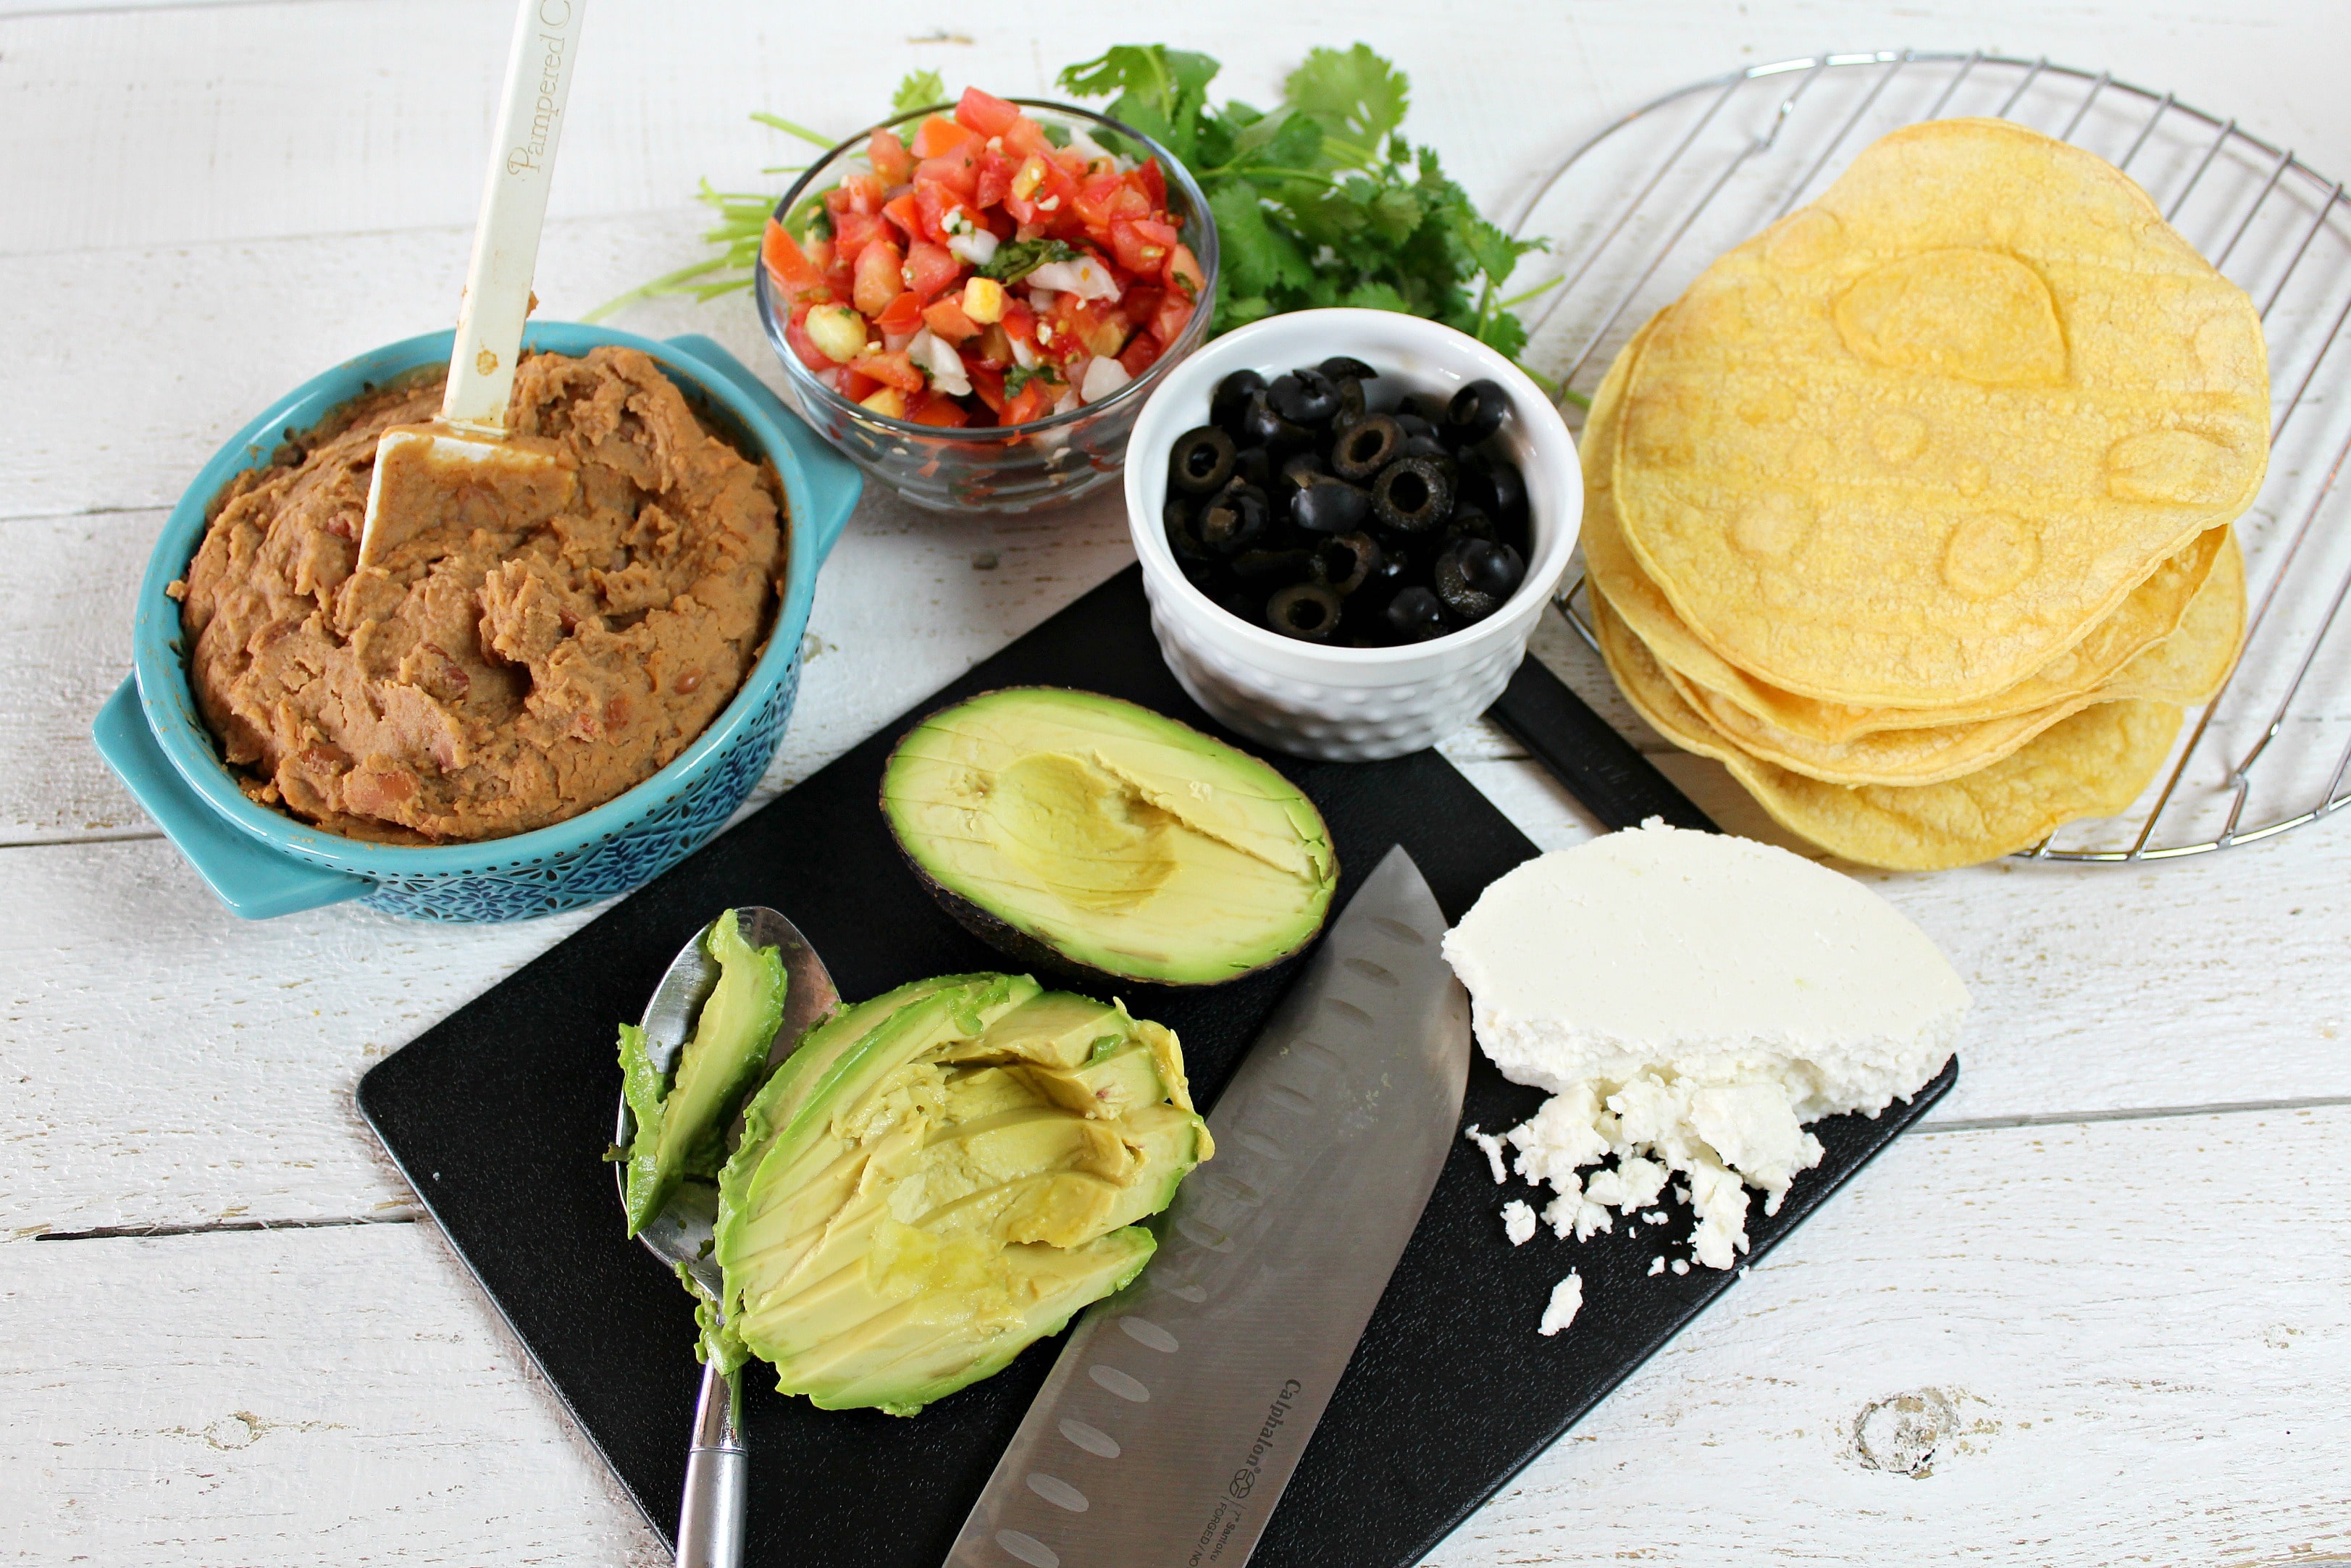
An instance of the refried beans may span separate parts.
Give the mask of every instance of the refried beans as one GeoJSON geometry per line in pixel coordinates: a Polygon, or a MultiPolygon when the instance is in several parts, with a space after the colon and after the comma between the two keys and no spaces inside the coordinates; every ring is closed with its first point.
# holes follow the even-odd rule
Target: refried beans
{"type": "Polygon", "coordinates": [[[376,567],[356,565],[378,437],[387,426],[427,423],[439,411],[439,379],[380,391],[354,402],[225,492],[181,589],[192,682],[203,714],[248,797],[340,835],[404,844],[496,839],[561,821],[612,799],[670,763],[722,710],[746,677],[770,626],[784,553],[779,489],[772,474],[705,428],[653,359],[631,349],[601,346],[582,358],[531,354],[517,367],[509,439],[554,456],[558,481],[504,492],[476,484],[429,518],[402,517],[399,549],[376,567]]]}

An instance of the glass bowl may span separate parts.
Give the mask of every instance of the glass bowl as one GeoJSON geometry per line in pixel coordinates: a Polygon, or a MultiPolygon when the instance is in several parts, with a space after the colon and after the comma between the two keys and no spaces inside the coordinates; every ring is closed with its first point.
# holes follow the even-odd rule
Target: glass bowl
{"type": "MultiPolygon", "coordinates": [[[[1061,414],[1017,425],[947,429],[878,415],[825,384],[802,362],[786,339],[789,308],[764,265],[754,265],[754,285],[760,321],[783,369],[789,397],[804,420],[859,467],[913,504],[935,510],[1020,513],[1069,501],[1115,481],[1123,468],[1129,435],[1143,404],[1172,368],[1203,341],[1213,312],[1219,272],[1218,243],[1205,195],[1188,171],[1161,145],[1121,122],[1070,106],[1018,98],[1012,100],[1047,129],[1077,130],[1111,150],[1134,158],[1157,158],[1166,180],[1167,208],[1205,275],[1196,308],[1177,340],[1145,371],[1106,398],[1061,414]]],[[[816,162],[778,203],[773,217],[789,227],[789,214],[851,173],[870,172],[866,151],[874,129],[896,129],[951,107],[935,106],[890,119],[838,145],[816,162]]]]}

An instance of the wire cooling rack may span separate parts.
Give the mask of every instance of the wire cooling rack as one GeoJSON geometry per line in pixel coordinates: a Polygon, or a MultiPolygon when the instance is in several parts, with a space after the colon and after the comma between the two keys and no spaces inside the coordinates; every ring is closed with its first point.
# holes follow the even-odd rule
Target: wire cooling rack
{"type": "MultiPolygon", "coordinates": [[[[1864,145],[1902,124],[1965,114],[2008,118],[2100,153],[2138,180],[2178,228],[2254,300],[2263,320],[2272,374],[2273,452],[2264,488],[2237,526],[2249,567],[2246,647],[2222,692],[2189,718],[2164,769],[2126,815],[2067,825],[2024,858],[2120,864],[2196,854],[2272,836],[2351,806],[2351,636],[2334,635],[2351,582],[2351,533],[2341,479],[2351,446],[2351,349],[2341,341],[2351,309],[2351,207],[2343,184],[2224,119],[2096,70],[1998,56],[1902,50],[1816,56],[1761,65],[1687,86],[1631,112],[1567,155],[1521,203],[1510,228],[1553,240],[1513,281],[1549,285],[1523,306],[1531,331],[1526,360],[1575,392],[1588,394],[1637,325],[1672,300],[1711,259],[1823,190],[1864,145]]],[[[1561,608],[1589,643],[1579,576],[1560,597],[1561,608]]]]}

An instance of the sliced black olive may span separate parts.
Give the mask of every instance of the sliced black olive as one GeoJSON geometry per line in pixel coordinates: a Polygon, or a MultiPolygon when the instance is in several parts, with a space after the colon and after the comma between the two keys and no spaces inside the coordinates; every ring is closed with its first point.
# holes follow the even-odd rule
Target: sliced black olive
{"type": "Polygon", "coordinates": [[[1284,453],[1311,446],[1313,443],[1312,432],[1281,415],[1271,404],[1270,392],[1252,393],[1237,438],[1243,445],[1264,445],[1284,453]]]}
{"type": "Polygon", "coordinates": [[[1197,525],[1201,539],[1212,552],[1229,557],[1252,545],[1266,530],[1271,515],[1265,493],[1252,486],[1236,484],[1228,486],[1208,504],[1200,515],[1197,525]]]}
{"type": "Polygon", "coordinates": [[[1334,478],[1317,478],[1295,490],[1290,498],[1290,517],[1301,528],[1315,534],[1335,535],[1358,529],[1368,518],[1373,509],[1373,497],[1363,489],[1334,478]]]}
{"type": "Polygon", "coordinates": [[[1418,419],[1433,427],[1443,419],[1443,404],[1436,400],[1415,395],[1408,395],[1401,400],[1394,413],[1398,419],[1418,419]]]}
{"type": "Polygon", "coordinates": [[[1170,548],[1179,562],[1208,562],[1213,557],[1199,538],[1190,503],[1181,496],[1170,496],[1163,507],[1164,526],[1170,548]]]}
{"type": "Polygon", "coordinates": [[[1365,417],[1369,411],[1361,382],[1353,376],[1338,378],[1334,382],[1340,400],[1340,409],[1332,418],[1331,427],[1334,434],[1343,433],[1365,417]]]}
{"type": "Polygon", "coordinates": [[[1401,590],[1390,602],[1384,617],[1391,630],[1405,642],[1425,641],[1444,635],[1450,630],[1437,595],[1430,589],[1416,585],[1401,590]]]}
{"type": "Polygon", "coordinates": [[[1270,488],[1274,476],[1273,454],[1261,444],[1240,448],[1236,454],[1233,475],[1236,479],[1260,488],[1270,488]]]}
{"type": "Polygon", "coordinates": [[[1367,535],[1360,532],[1341,535],[1325,541],[1311,553],[1311,570],[1315,580],[1343,599],[1360,590],[1384,564],[1384,557],[1377,543],[1367,535]]]}
{"type": "Polygon", "coordinates": [[[1447,530],[1448,536],[1455,538],[1467,538],[1491,541],[1498,538],[1496,528],[1491,518],[1479,507],[1465,500],[1458,503],[1447,530]]]}
{"type": "Polygon", "coordinates": [[[1437,463],[1448,474],[1456,468],[1456,460],[1452,450],[1447,447],[1439,437],[1427,434],[1416,434],[1406,436],[1395,455],[1423,457],[1437,463]]]}
{"type": "Polygon", "coordinates": [[[1223,586],[1207,591],[1211,600],[1228,613],[1246,622],[1256,622],[1263,612],[1263,591],[1227,580],[1223,586]]]}
{"type": "Polygon", "coordinates": [[[1435,462],[1422,457],[1404,457],[1385,467],[1375,481],[1372,492],[1373,511],[1384,526],[1407,535],[1429,533],[1440,528],[1451,516],[1453,498],[1450,481],[1435,462]]]}
{"type": "Polygon", "coordinates": [[[1331,472],[1318,453],[1308,451],[1291,455],[1280,463],[1279,472],[1287,487],[1301,487],[1314,479],[1331,477],[1331,472]]]}
{"type": "Polygon", "coordinates": [[[1332,467],[1341,477],[1360,481],[1372,478],[1400,455],[1404,436],[1395,421],[1386,415],[1369,414],[1346,429],[1334,443],[1332,455],[1332,467]]]}
{"type": "Polygon", "coordinates": [[[1267,381],[1256,371],[1245,369],[1230,372],[1219,382],[1211,400],[1211,422],[1238,437],[1241,421],[1254,394],[1266,389],[1267,381]]]}
{"type": "Polygon", "coordinates": [[[1346,378],[1364,380],[1377,379],[1378,371],[1364,361],[1352,356],[1337,355],[1325,360],[1317,368],[1324,375],[1335,381],[1346,378]]]}
{"type": "Polygon", "coordinates": [[[1460,487],[1463,498],[1487,511],[1501,526],[1522,519],[1527,501],[1523,481],[1519,470],[1507,461],[1489,459],[1478,463],[1463,463],[1460,487]]]}
{"type": "Polygon", "coordinates": [[[1303,549],[1259,549],[1243,550],[1232,559],[1231,569],[1237,579],[1268,587],[1305,580],[1313,570],[1316,559],[1313,552],[1303,549]]]}
{"type": "Polygon", "coordinates": [[[1170,449],[1169,482],[1180,490],[1195,495],[1210,495],[1222,488],[1231,476],[1237,450],[1230,434],[1214,425],[1202,425],[1177,437],[1170,449]]]}
{"type": "Polygon", "coordinates": [[[1499,607],[1524,580],[1524,564],[1515,550],[1489,541],[1467,538],[1456,541],[1438,556],[1432,572],[1436,592],[1442,604],[1465,623],[1483,620],[1499,607]]]}
{"type": "Polygon", "coordinates": [[[1447,407],[1444,423],[1444,436],[1455,446],[1473,444],[1493,434],[1499,427],[1508,407],[1508,396],[1498,383],[1489,379],[1478,379],[1459,389],[1447,407]]]}
{"type": "Polygon", "coordinates": [[[1287,420],[1301,425],[1325,424],[1340,409],[1339,393],[1330,378],[1312,369],[1296,371],[1275,379],[1266,393],[1275,412],[1287,420]]]}
{"type": "Polygon", "coordinates": [[[1179,570],[1188,581],[1213,599],[1219,586],[1224,581],[1224,574],[1217,568],[1207,561],[1179,559],[1178,563],[1179,570]]]}
{"type": "Polygon", "coordinates": [[[1318,583],[1301,582],[1281,590],[1268,601],[1265,611],[1266,621],[1277,631],[1301,640],[1326,641],[1338,627],[1342,608],[1338,596],[1318,583]]]}

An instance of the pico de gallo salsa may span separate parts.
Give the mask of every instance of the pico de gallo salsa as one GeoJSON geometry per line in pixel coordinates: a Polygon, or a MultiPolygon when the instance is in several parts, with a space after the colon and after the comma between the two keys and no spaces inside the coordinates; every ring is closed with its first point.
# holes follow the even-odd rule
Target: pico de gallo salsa
{"type": "Polygon", "coordinates": [[[1075,130],[1050,131],[1014,104],[969,88],[949,115],[928,114],[906,140],[888,126],[874,130],[866,151],[869,166],[767,225],[761,253],[793,352],[819,380],[879,415],[939,427],[1019,425],[1104,399],[1145,371],[1185,329],[1207,281],[1167,204],[1166,179],[1155,157],[1135,163],[1075,130]]]}

